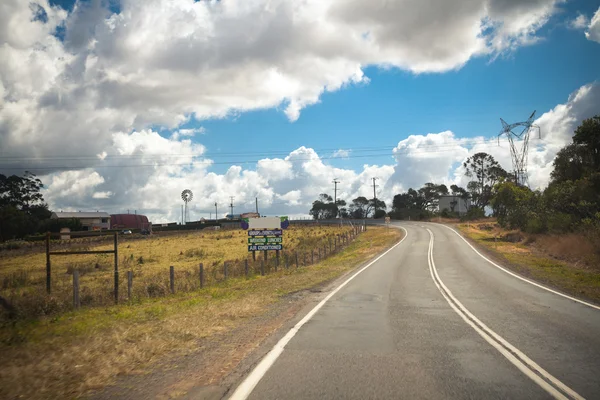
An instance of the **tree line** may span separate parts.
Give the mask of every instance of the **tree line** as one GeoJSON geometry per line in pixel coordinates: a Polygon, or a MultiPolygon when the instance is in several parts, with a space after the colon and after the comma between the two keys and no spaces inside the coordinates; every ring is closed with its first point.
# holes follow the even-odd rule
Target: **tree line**
{"type": "Polygon", "coordinates": [[[584,121],[576,129],[571,143],[560,150],[554,160],[550,184],[543,190],[534,190],[518,184],[516,174],[503,169],[493,156],[484,152],[477,153],[467,159],[463,164],[465,175],[471,179],[465,187],[428,182],[418,189],[409,188],[406,192],[397,194],[393,198],[391,209],[386,214],[387,206],[382,200],[358,197],[349,204],[338,198],[335,202],[330,195],[323,193],[312,205],[310,214],[314,219],[349,218],[381,218],[386,215],[396,219],[422,220],[437,216],[476,219],[490,215],[496,217],[502,227],[522,230],[530,233],[561,232],[593,228],[600,238],[600,114],[584,121]],[[452,195],[449,208],[439,209],[440,197],[452,195]],[[458,210],[467,210],[460,216],[458,210]]]}

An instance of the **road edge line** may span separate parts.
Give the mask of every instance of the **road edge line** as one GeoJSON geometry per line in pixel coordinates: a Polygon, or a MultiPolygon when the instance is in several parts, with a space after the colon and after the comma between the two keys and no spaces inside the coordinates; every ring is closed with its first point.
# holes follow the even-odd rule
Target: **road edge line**
{"type": "Polygon", "coordinates": [[[291,340],[304,324],[310,320],[325,304],[325,303],[352,280],[402,243],[407,238],[408,234],[406,228],[400,227],[405,233],[404,237],[397,243],[356,272],[336,288],[312,309],[292,328],[288,332],[284,337],[280,339],[270,351],[262,359],[251,372],[236,389],[233,394],[228,398],[231,400],[245,400],[279,357],[287,344],[291,340]]]}
{"type": "Polygon", "coordinates": [[[486,325],[467,309],[452,293],[443,282],[439,276],[433,257],[434,236],[432,231],[427,229],[430,235],[430,244],[428,254],[428,261],[431,276],[440,292],[455,312],[485,340],[496,349],[515,366],[529,378],[536,383],[549,394],[558,399],[568,399],[565,394],[569,395],[572,399],[583,400],[584,398],[576,392],[540,366],[525,354],[486,325]],[[548,382],[552,382],[556,387],[552,385],[548,382]],[[563,390],[563,394],[558,390],[563,390]]]}
{"type": "Polygon", "coordinates": [[[547,287],[541,284],[521,276],[499,265],[488,258],[482,254],[470,243],[459,233],[454,229],[444,224],[434,223],[434,224],[442,226],[450,230],[460,237],[469,247],[483,259],[497,268],[512,276],[537,287],[560,296],[579,303],[595,309],[600,310],[600,306],[599,306],[557,291],[547,287]]]}

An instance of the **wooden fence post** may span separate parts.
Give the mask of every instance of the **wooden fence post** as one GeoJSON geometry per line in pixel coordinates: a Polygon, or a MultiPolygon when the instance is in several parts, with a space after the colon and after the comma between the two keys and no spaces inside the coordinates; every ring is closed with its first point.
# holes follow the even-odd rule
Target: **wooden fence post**
{"type": "Polygon", "coordinates": [[[115,304],[118,304],[119,296],[119,281],[118,258],[118,234],[116,231],[114,234],[114,290],[115,304]]]}
{"type": "Polygon", "coordinates": [[[306,254],[307,253],[303,252],[303,266],[306,266],[306,254]]]}
{"type": "Polygon", "coordinates": [[[170,290],[173,295],[175,292],[175,288],[174,283],[175,279],[174,272],[174,266],[170,266],[170,290]]]}
{"type": "Polygon", "coordinates": [[[226,261],[224,261],[224,279],[227,279],[228,277],[228,262],[226,261]]]}
{"type": "Polygon", "coordinates": [[[74,270],[73,273],[73,302],[74,308],[78,308],[80,307],[79,286],[79,274],[78,270],[74,270]]]}
{"type": "Polygon", "coordinates": [[[265,274],[265,261],[263,260],[261,260],[261,276],[264,276],[265,274]]]}
{"type": "Polygon", "coordinates": [[[199,268],[200,286],[200,288],[203,288],[204,286],[204,270],[203,263],[200,263],[199,268]]]}
{"type": "Polygon", "coordinates": [[[127,288],[128,286],[128,299],[131,300],[132,285],[133,279],[133,272],[131,271],[127,271],[127,275],[128,283],[127,288]]]}
{"type": "Polygon", "coordinates": [[[298,255],[296,251],[295,256],[296,268],[298,268],[298,255]]]}
{"type": "Polygon", "coordinates": [[[318,251],[318,258],[320,262],[322,258],[321,257],[321,249],[319,246],[318,251]]]}
{"type": "Polygon", "coordinates": [[[314,264],[314,249],[311,249],[311,264],[314,264]]]}
{"type": "Polygon", "coordinates": [[[275,272],[279,271],[278,270],[279,262],[279,257],[277,256],[275,260],[275,272]]]}
{"type": "Polygon", "coordinates": [[[256,251],[252,251],[253,262],[254,261],[256,261],[256,251]]]}
{"type": "Polygon", "coordinates": [[[264,261],[267,261],[268,257],[267,250],[264,250],[264,261]]]}
{"type": "Polygon", "coordinates": [[[46,289],[48,294],[51,294],[51,269],[50,248],[50,232],[47,232],[46,235],[46,289]]]}
{"type": "Polygon", "coordinates": [[[248,259],[245,259],[245,276],[247,277],[249,274],[249,266],[248,259]]]}

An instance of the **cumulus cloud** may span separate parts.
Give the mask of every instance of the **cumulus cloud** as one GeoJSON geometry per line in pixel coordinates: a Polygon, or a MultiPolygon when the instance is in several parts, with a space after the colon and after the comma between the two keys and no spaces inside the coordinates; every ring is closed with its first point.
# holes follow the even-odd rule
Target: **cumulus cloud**
{"type": "Polygon", "coordinates": [[[600,8],[599,8],[594,15],[591,20],[585,34],[587,39],[590,40],[600,43],[600,8]]]}
{"type": "MultiPolygon", "coordinates": [[[[4,0],[0,6],[0,137],[5,151],[24,156],[45,154],[76,155],[84,152],[96,154],[112,142],[111,134],[155,127],[174,129],[192,119],[217,118],[249,110],[281,107],[291,121],[298,119],[302,109],[318,102],[323,92],[338,90],[346,85],[369,82],[362,69],[367,66],[396,67],[417,73],[446,71],[459,68],[471,58],[505,51],[534,41],[538,30],[555,11],[556,0],[509,1],[505,0],[409,1],[402,2],[343,0],[231,0],[224,2],[181,0],[121,0],[119,13],[111,13],[102,0],[78,1],[70,14],[45,0],[32,3],[19,0],[4,0]],[[64,42],[53,36],[58,27],[64,28],[64,42]]],[[[179,131],[174,134],[182,136],[192,132],[179,131]]]]}
{"type": "MultiPolygon", "coordinates": [[[[206,157],[206,149],[196,141],[203,130],[181,128],[196,120],[218,118],[251,110],[279,107],[294,122],[304,108],[319,102],[323,93],[339,90],[348,85],[367,83],[364,67],[398,68],[415,73],[439,73],[459,68],[474,57],[497,55],[536,41],[538,31],[556,11],[557,0],[447,0],[390,2],[385,0],[233,0],[218,2],[183,0],[121,0],[119,14],[109,11],[102,0],[78,2],[70,13],[46,1],[3,0],[0,9],[0,155],[11,155],[0,167],[4,173],[27,168],[40,172],[46,185],[45,196],[53,209],[104,209],[114,213],[128,208],[142,210],[157,221],[178,220],[181,190],[188,187],[196,194],[191,214],[209,213],[216,201],[224,214],[231,195],[235,197],[236,211],[252,210],[255,196],[268,213],[303,213],[320,192],[331,192],[334,177],[342,182],[339,195],[348,201],[359,195],[372,197],[371,177],[379,177],[378,196],[389,201],[397,191],[429,181],[457,181],[457,166],[478,145],[449,132],[410,136],[389,152],[397,161],[390,165],[365,165],[358,171],[328,165],[312,148],[300,147],[282,158],[263,159],[249,169],[234,165],[223,175],[210,171],[213,161],[206,157]],[[56,29],[64,29],[64,41],[55,36],[56,29]]],[[[531,181],[544,185],[543,167],[548,165],[558,144],[570,136],[573,125],[589,112],[598,92],[596,84],[580,89],[570,100],[540,118],[539,123],[555,130],[556,147],[546,143],[532,161],[540,166],[531,181]]],[[[591,21],[588,36],[593,39],[598,13],[591,21]]]]}
{"type": "MultiPolygon", "coordinates": [[[[389,152],[396,162],[386,165],[365,165],[358,171],[328,165],[313,148],[301,147],[289,153],[286,157],[262,159],[248,169],[235,164],[222,174],[208,171],[212,161],[204,157],[204,148],[184,139],[163,138],[156,132],[147,130],[128,134],[116,134],[108,155],[95,170],[65,171],[41,177],[47,186],[44,195],[53,209],[100,209],[112,212],[121,212],[127,209],[136,209],[156,222],[175,221],[180,218],[180,194],[183,189],[191,189],[196,196],[190,206],[192,218],[208,217],[217,201],[220,216],[229,212],[230,196],[234,197],[234,212],[253,211],[258,197],[260,212],[272,215],[306,215],[311,203],[323,192],[333,194],[333,179],[340,180],[338,198],[350,201],[358,196],[373,197],[372,178],[377,176],[377,196],[390,204],[394,195],[411,187],[418,188],[427,182],[466,185],[469,179],[464,176],[462,164],[466,158],[480,151],[492,154],[506,170],[512,170],[509,146],[507,140],[501,140],[500,146],[495,138],[461,138],[451,131],[408,136],[389,152]],[[175,160],[167,154],[178,154],[175,160]]],[[[529,181],[532,188],[543,188],[548,182],[553,160],[557,152],[571,140],[574,131],[581,121],[594,115],[600,102],[600,84],[588,84],[575,91],[567,101],[542,114],[535,122],[541,129],[543,139],[531,136],[529,158],[529,181]]]]}

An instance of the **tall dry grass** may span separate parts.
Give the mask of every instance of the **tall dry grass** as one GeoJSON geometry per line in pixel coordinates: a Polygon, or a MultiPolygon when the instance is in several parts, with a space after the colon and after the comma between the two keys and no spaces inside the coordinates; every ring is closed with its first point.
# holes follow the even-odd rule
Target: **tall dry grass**
{"type": "MultiPolygon", "coordinates": [[[[170,294],[169,266],[174,266],[175,275],[174,284],[176,293],[200,289],[200,263],[204,270],[203,285],[210,286],[225,279],[225,266],[227,266],[227,278],[245,276],[247,263],[249,275],[268,274],[277,268],[296,267],[296,254],[300,266],[316,262],[332,252],[336,238],[350,233],[351,228],[334,226],[293,226],[284,232],[284,248],[278,261],[275,257],[275,252],[269,251],[267,261],[263,260],[263,254],[257,252],[256,262],[247,251],[247,232],[242,230],[220,231],[202,231],[134,238],[122,237],[119,244],[119,302],[135,302],[145,298],[161,297],[170,294]],[[128,293],[127,273],[132,272],[133,280],[131,297],[128,293]]],[[[45,287],[46,278],[45,255],[34,248],[28,252],[19,249],[16,253],[6,252],[0,253],[0,295],[9,301],[17,310],[17,315],[22,318],[52,315],[73,309],[73,271],[79,271],[80,302],[83,307],[109,305],[114,303],[114,258],[113,254],[52,256],[52,295],[47,295],[45,287]]],[[[101,240],[95,238],[89,242],[83,239],[51,242],[52,251],[112,250],[112,238],[101,240]]],[[[7,316],[0,311],[0,318],[7,316]]]]}

